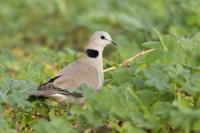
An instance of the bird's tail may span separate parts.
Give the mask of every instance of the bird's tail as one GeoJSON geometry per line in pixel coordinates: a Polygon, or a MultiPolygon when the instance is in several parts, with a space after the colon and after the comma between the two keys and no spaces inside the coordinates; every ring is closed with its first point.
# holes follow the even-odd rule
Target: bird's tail
{"type": "Polygon", "coordinates": [[[36,101],[38,100],[43,101],[47,99],[48,99],[48,97],[43,95],[43,91],[38,90],[40,91],[35,91],[31,93],[27,99],[27,100],[31,102],[36,101]]]}

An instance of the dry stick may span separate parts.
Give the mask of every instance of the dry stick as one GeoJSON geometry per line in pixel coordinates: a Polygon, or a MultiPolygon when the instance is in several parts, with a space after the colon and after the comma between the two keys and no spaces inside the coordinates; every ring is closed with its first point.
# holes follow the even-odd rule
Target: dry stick
{"type": "Polygon", "coordinates": [[[124,63],[119,64],[119,66],[118,67],[116,66],[111,67],[104,70],[104,73],[112,70],[116,69],[116,68],[128,65],[129,63],[141,56],[151,52],[155,50],[156,49],[151,49],[147,50],[144,50],[140,52],[128,59],[123,62],[124,63]]]}

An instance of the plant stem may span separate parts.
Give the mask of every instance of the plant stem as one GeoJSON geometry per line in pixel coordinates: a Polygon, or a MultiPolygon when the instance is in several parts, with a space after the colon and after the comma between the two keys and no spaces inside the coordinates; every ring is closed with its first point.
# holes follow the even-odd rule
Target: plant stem
{"type": "Polygon", "coordinates": [[[104,73],[107,72],[108,72],[115,69],[119,67],[125,66],[132,62],[136,59],[143,55],[144,55],[151,52],[155,50],[156,49],[151,49],[147,50],[144,50],[138,53],[130,58],[129,58],[120,64],[119,63],[118,67],[114,66],[106,69],[105,68],[104,73]]]}

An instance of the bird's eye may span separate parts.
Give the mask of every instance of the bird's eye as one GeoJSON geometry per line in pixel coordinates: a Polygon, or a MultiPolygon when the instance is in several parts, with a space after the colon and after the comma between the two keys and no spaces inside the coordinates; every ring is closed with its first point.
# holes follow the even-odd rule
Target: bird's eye
{"type": "Polygon", "coordinates": [[[101,39],[105,39],[105,36],[101,36],[101,39]]]}

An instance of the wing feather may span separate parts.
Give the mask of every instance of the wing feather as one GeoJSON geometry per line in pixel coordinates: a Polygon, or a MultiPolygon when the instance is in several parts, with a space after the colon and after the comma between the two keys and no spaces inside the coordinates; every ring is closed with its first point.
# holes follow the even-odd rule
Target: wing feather
{"type": "Polygon", "coordinates": [[[83,84],[85,84],[89,87],[90,87],[95,90],[98,89],[100,82],[101,82],[99,78],[99,74],[96,68],[93,66],[89,64],[80,64],[77,62],[73,64],[72,65],[68,66],[59,72],[59,73],[57,74],[62,76],[58,78],[53,82],[53,85],[57,87],[65,90],[69,90],[71,92],[75,90],[75,89],[79,87],[83,84]]]}

